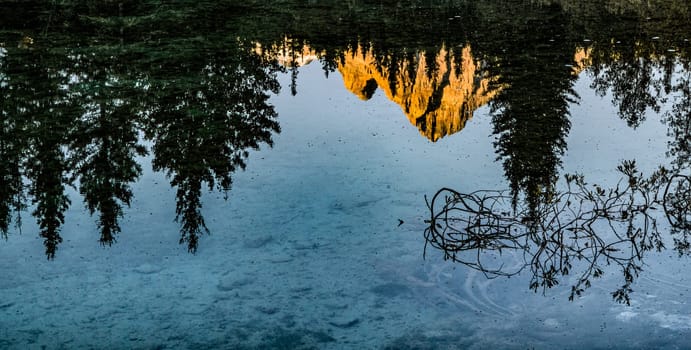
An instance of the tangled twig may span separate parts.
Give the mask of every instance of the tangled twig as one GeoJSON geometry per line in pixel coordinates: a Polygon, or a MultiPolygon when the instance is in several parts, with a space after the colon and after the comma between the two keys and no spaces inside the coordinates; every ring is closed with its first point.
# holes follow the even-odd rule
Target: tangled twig
{"type": "Polygon", "coordinates": [[[425,254],[428,245],[442,251],[444,257],[482,272],[489,278],[515,275],[528,268],[532,274],[530,288],[536,291],[541,288],[543,292],[559,283],[560,277],[570,274],[575,267],[580,269],[571,288],[570,301],[591,286],[591,279],[602,276],[604,265],[617,265],[624,275],[624,284],[611,294],[619,302],[629,303],[632,284],[642,269],[644,253],[653,249],[659,251],[665,247],[658,223],[661,207],[670,226],[677,251],[681,254],[688,252],[691,245],[688,238],[691,227],[690,205],[691,199],[691,177],[679,173],[671,175],[662,167],[646,179],[637,169],[634,161],[626,161],[617,168],[625,176],[614,189],[605,189],[598,185],[588,185],[582,175],[566,175],[566,188],[563,192],[546,195],[537,208],[518,205],[512,208],[512,195],[501,191],[477,191],[465,194],[448,188],[441,188],[427,203],[431,214],[425,233],[425,254]],[[522,260],[516,267],[496,263],[497,255],[507,251],[518,253],[522,260]]]}

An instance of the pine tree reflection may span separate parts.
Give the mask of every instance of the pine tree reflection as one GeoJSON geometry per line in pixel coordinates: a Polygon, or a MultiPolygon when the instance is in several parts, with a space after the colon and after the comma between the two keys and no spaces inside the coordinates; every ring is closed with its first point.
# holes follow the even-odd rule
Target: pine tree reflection
{"type": "Polygon", "coordinates": [[[201,193],[204,182],[210,190],[216,185],[222,191],[230,190],[232,183],[232,173],[238,168],[245,169],[249,148],[257,149],[262,142],[272,146],[272,133],[280,131],[275,110],[267,103],[268,97],[267,91],[277,92],[279,88],[274,72],[279,68],[269,66],[258,57],[252,54],[239,43],[224,42],[218,46],[189,46],[173,59],[158,61],[159,69],[151,72],[149,95],[151,99],[148,112],[146,134],[153,141],[154,169],[165,171],[171,178],[171,185],[177,188],[177,219],[182,225],[180,243],[187,243],[189,251],[196,252],[199,236],[208,231],[201,210],[201,193]],[[183,77],[170,73],[178,71],[187,72],[183,77]]]}
{"type": "Polygon", "coordinates": [[[268,92],[277,92],[279,88],[275,73],[280,68],[251,54],[248,47],[223,35],[210,34],[201,40],[192,27],[182,32],[172,30],[180,24],[164,17],[172,13],[202,27],[208,25],[198,17],[215,8],[207,3],[185,10],[162,10],[129,2],[124,7],[111,3],[85,5],[73,1],[50,9],[32,2],[40,14],[50,13],[51,22],[35,24],[46,31],[51,23],[62,22],[58,32],[43,35],[38,42],[2,50],[0,72],[0,90],[4,99],[1,111],[2,124],[0,145],[2,185],[0,192],[0,233],[6,237],[13,212],[19,212],[25,205],[25,189],[35,209],[32,213],[37,219],[49,259],[53,259],[62,238],[60,230],[70,203],[64,189],[77,182],[87,207],[94,215],[97,211],[101,245],[112,245],[121,229],[118,221],[133,195],[130,185],[143,172],[135,157],[146,154],[146,150],[139,142],[142,133],[153,142],[153,169],[166,171],[177,190],[176,218],[181,222],[181,243],[188,243],[189,251],[196,252],[199,234],[207,231],[201,211],[201,191],[204,186],[230,191],[233,171],[245,167],[249,148],[257,149],[262,142],[271,145],[272,134],[279,131],[276,112],[268,102],[268,92]],[[75,35],[85,28],[90,35],[75,35]],[[157,26],[160,30],[152,33],[148,26],[157,26]],[[60,40],[68,40],[70,45],[60,46],[60,40]],[[126,24],[123,15],[130,16],[126,24]]]}
{"type": "Polygon", "coordinates": [[[506,53],[500,54],[490,67],[491,75],[499,77],[496,85],[504,87],[491,102],[493,114],[493,133],[497,136],[494,144],[499,160],[503,161],[505,175],[509,182],[513,198],[512,202],[515,207],[522,193],[529,208],[536,216],[540,204],[549,200],[554,194],[554,186],[563,154],[567,147],[565,139],[570,129],[569,103],[576,103],[578,97],[573,88],[576,77],[570,67],[575,65],[574,56],[575,49],[568,38],[569,33],[564,26],[567,21],[553,8],[543,8],[530,24],[511,28],[519,33],[518,37],[524,39],[504,43],[506,53]]]}
{"type": "MultiPolygon", "coordinates": [[[[72,122],[76,116],[73,102],[68,99],[67,90],[61,87],[66,85],[67,79],[56,65],[58,61],[49,51],[39,47],[30,49],[20,48],[7,55],[7,68],[9,103],[6,107],[5,114],[9,120],[21,121],[17,123],[23,126],[17,134],[23,136],[27,146],[26,153],[21,155],[24,163],[24,175],[29,181],[28,193],[35,208],[32,213],[37,219],[46,250],[47,258],[52,259],[55,255],[58,244],[63,241],[60,232],[61,226],[64,222],[64,214],[71,202],[65,193],[65,187],[70,184],[67,176],[68,168],[66,156],[63,147],[68,137],[72,122]]],[[[19,193],[15,187],[15,196],[19,193]]]]}
{"type": "Polygon", "coordinates": [[[96,224],[100,230],[100,243],[104,245],[112,245],[121,229],[118,221],[123,215],[123,205],[129,206],[133,195],[130,184],[138,179],[142,169],[134,157],[147,154],[144,146],[138,143],[138,108],[136,96],[139,92],[134,89],[134,83],[130,81],[119,60],[112,59],[105,55],[86,52],[71,55],[74,59],[69,61],[70,73],[77,77],[70,90],[71,98],[79,102],[81,108],[80,117],[75,120],[68,146],[70,150],[70,162],[74,177],[79,179],[79,190],[91,214],[100,213],[96,224]]]}
{"type": "MultiPolygon", "coordinates": [[[[689,77],[672,83],[673,59],[661,60],[667,47],[658,44],[640,45],[632,36],[630,46],[614,45],[608,30],[596,26],[583,33],[581,26],[592,25],[576,5],[567,11],[555,5],[462,1],[433,1],[423,7],[416,1],[398,1],[395,12],[375,1],[361,1],[347,9],[334,5],[332,19],[319,16],[327,5],[314,7],[287,0],[279,10],[275,5],[201,1],[186,8],[158,2],[54,2],[49,9],[42,2],[30,1],[21,9],[1,15],[12,31],[12,51],[4,55],[0,84],[3,97],[0,147],[2,184],[0,188],[0,232],[6,236],[13,211],[19,211],[26,201],[22,180],[24,176],[50,259],[61,239],[60,229],[68,203],[64,187],[77,181],[91,214],[99,213],[100,243],[111,245],[120,230],[118,220],[132,197],[130,185],[142,171],[135,158],[145,152],[136,139],[141,128],[153,145],[154,169],[167,172],[176,191],[176,214],[181,226],[181,240],[194,253],[201,234],[208,232],[203,218],[201,196],[205,187],[229,191],[234,170],[245,167],[249,149],[271,141],[272,134],[279,131],[275,112],[268,102],[267,92],[278,91],[275,66],[248,52],[253,48],[235,39],[250,33],[266,43],[284,40],[286,33],[297,32],[302,40],[291,41],[294,53],[308,43],[320,54],[325,72],[341,69],[349,58],[374,58],[375,68],[353,91],[364,98],[371,98],[377,88],[387,91],[432,142],[461,129],[477,107],[491,99],[496,151],[510,185],[508,204],[519,214],[510,223],[525,228],[534,248],[546,243],[567,244],[540,231],[548,211],[562,195],[555,190],[569,124],[569,104],[576,101],[572,68],[576,37],[604,32],[591,50],[596,89],[613,92],[621,115],[632,127],[640,123],[647,109],[656,110],[661,91],[682,95],[665,119],[673,139],[668,150],[677,162],[668,174],[658,174],[655,190],[663,195],[669,224],[679,233],[678,250],[687,250],[689,181],[684,170],[689,168],[689,77]],[[49,51],[40,37],[34,44],[29,32],[39,32],[54,41],[49,51]],[[280,16],[265,16],[264,11],[280,12],[280,16]],[[443,90],[448,88],[460,94],[451,96],[443,90]]],[[[553,284],[565,265],[551,268],[543,263],[538,283],[553,284]]],[[[573,192],[606,199],[609,193],[583,187],[572,177],[573,192]]],[[[631,35],[631,28],[616,29],[615,33],[626,41],[631,35]]],[[[624,225],[633,213],[628,209],[617,222],[624,225]]],[[[297,69],[293,69],[291,92],[296,93],[297,69]]],[[[602,5],[587,3],[592,10],[602,12],[602,5]]],[[[634,28],[644,22],[633,20],[634,28]]]]}
{"type": "MultiPolygon", "coordinates": [[[[547,54],[536,49],[528,55],[516,54],[532,48],[529,42],[505,43],[509,55],[495,54],[499,59],[491,65],[505,87],[493,102],[495,134],[499,135],[495,145],[510,184],[510,193],[487,191],[463,193],[447,188],[440,189],[428,202],[430,217],[425,233],[426,245],[442,250],[444,257],[478,270],[490,277],[514,275],[525,269],[531,270],[530,289],[543,291],[559,283],[565,274],[576,274],[570,298],[580,295],[591,285],[591,280],[600,277],[607,265],[619,266],[625,282],[611,294],[616,301],[629,303],[633,283],[641,270],[647,251],[663,249],[669,232],[679,254],[689,254],[691,225],[691,176],[688,172],[689,98],[689,79],[685,74],[676,85],[671,84],[674,58],[665,57],[655,45],[637,49],[628,56],[612,46],[593,48],[594,87],[602,93],[611,89],[614,103],[620,107],[620,116],[635,128],[640,124],[647,109],[659,110],[660,94],[674,92],[681,95],[665,118],[671,137],[669,154],[676,156],[671,170],[663,167],[646,176],[636,169],[635,161],[623,162],[618,168],[623,177],[615,189],[587,184],[582,175],[566,175],[564,189],[556,192],[557,169],[566,146],[564,139],[569,129],[568,106],[576,97],[571,88],[574,79],[557,69],[567,57],[561,53],[574,51],[557,42],[547,54]],[[518,265],[490,264],[508,251],[518,256],[518,265]]],[[[566,39],[569,33],[550,27],[539,30],[519,26],[510,29],[522,31],[520,37],[534,38],[531,42],[548,43],[540,32],[566,39]]],[[[553,23],[565,23],[562,18],[553,23]]]]}
{"type": "Polygon", "coordinates": [[[25,139],[22,134],[24,120],[17,115],[17,101],[13,97],[13,93],[9,88],[10,84],[5,57],[7,50],[0,45],[0,94],[4,103],[0,107],[0,160],[0,178],[2,182],[0,189],[0,237],[8,238],[8,232],[12,219],[13,214],[16,214],[16,226],[21,224],[19,213],[24,207],[25,197],[22,180],[22,155],[26,149],[25,139]]]}

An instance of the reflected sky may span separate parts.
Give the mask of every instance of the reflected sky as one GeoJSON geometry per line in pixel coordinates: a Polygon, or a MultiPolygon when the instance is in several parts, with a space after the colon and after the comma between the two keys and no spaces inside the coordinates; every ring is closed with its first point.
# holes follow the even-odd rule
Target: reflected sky
{"type": "MultiPolygon", "coordinates": [[[[658,6],[659,12],[625,3],[575,5],[569,1],[505,5],[489,1],[420,6],[409,3],[352,2],[347,6],[289,1],[282,5],[201,1],[191,9],[154,6],[154,2],[89,5],[68,1],[51,10],[38,3],[22,8],[2,1],[7,19],[0,33],[0,62],[2,186],[0,264],[7,272],[0,285],[6,296],[0,302],[0,348],[291,348],[308,349],[383,348],[387,349],[482,348],[688,348],[689,316],[685,247],[675,243],[669,225],[660,221],[667,250],[647,252],[627,305],[611,298],[624,281],[617,264],[602,265],[603,276],[570,302],[571,286],[579,283],[577,273],[558,275],[559,284],[536,292],[529,289],[533,276],[528,270],[509,278],[488,278],[481,271],[443,259],[442,251],[424,248],[430,213],[424,198],[447,186],[462,194],[482,190],[506,190],[505,212],[523,208],[534,214],[565,190],[564,174],[582,174],[587,181],[612,189],[622,177],[616,166],[632,159],[646,176],[663,165],[673,174],[688,176],[689,72],[688,15],[676,1],[658,6]]],[[[489,258],[520,269],[529,253],[513,250],[489,258]]],[[[676,204],[688,202],[688,190],[681,181],[676,204]]]]}

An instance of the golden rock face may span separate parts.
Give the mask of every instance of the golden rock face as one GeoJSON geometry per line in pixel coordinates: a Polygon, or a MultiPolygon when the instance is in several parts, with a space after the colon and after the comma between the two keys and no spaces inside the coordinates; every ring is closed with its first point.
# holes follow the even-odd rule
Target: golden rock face
{"type": "MultiPolygon", "coordinates": [[[[359,45],[344,52],[336,68],[343,77],[345,87],[354,94],[364,100],[369,100],[378,89],[382,91],[388,99],[399,105],[411,124],[417,127],[421,134],[433,142],[462,130],[475,111],[492,100],[504,87],[496,84],[497,77],[490,76],[482,68],[482,61],[474,58],[470,46],[454,49],[448,49],[443,47],[437,52],[430,55],[422,50],[404,59],[394,60],[389,57],[376,56],[372,48],[366,49],[359,45]],[[433,56],[434,62],[427,61],[433,56]]],[[[296,67],[308,64],[324,56],[324,52],[317,52],[308,45],[295,42],[286,37],[283,42],[267,47],[256,46],[255,51],[258,55],[275,58],[283,66],[296,67]]],[[[590,65],[590,50],[580,47],[574,54],[573,74],[577,75],[590,65]]]]}
{"type": "Polygon", "coordinates": [[[425,52],[418,52],[414,62],[406,60],[396,63],[397,67],[386,67],[378,63],[371,50],[365,51],[360,47],[346,52],[345,57],[338,66],[338,71],[342,74],[346,88],[364,100],[369,99],[377,88],[381,89],[389,99],[400,106],[410,122],[418,128],[421,134],[433,142],[443,137],[460,131],[472,116],[474,111],[491,100],[499,90],[489,91],[491,79],[483,77],[479,67],[480,63],[473,58],[470,47],[460,49],[459,55],[443,47],[436,55],[434,64],[428,64],[425,52]]]}
{"type": "Polygon", "coordinates": [[[574,75],[578,75],[584,70],[592,64],[591,54],[591,50],[588,48],[580,47],[575,50],[574,59],[575,64],[573,70],[574,75]]]}

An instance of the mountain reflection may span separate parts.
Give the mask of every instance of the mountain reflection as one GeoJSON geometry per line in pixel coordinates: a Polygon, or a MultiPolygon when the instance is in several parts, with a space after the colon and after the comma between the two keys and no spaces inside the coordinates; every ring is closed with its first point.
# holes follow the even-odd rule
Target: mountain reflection
{"type": "Polygon", "coordinates": [[[467,46],[456,51],[442,47],[431,55],[423,51],[417,52],[414,58],[393,62],[388,67],[377,60],[373,49],[365,50],[362,46],[343,53],[343,59],[338,65],[338,70],[343,77],[346,88],[364,100],[371,98],[376,88],[382,89],[386,97],[399,105],[410,122],[419,128],[421,134],[433,141],[461,130],[477,108],[485,104],[494,97],[499,89],[489,90],[492,79],[484,75],[480,67],[483,64],[472,57],[471,48],[467,46]]]}
{"type": "MultiPolygon", "coordinates": [[[[509,52],[529,51],[531,55],[498,55],[489,65],[490,75],[497,76],[502,89],[491,102],[496,151],[503,164],[510,191],[478,191],[466,193],[447,188],[440,189],[428,202],[430,217],[425,231],[426,245],[441,250],[444,257],[480,271],[489,277],[512,276],[528,268],[532,277],[529,288],[544,291],[573,275],[570,298],[580,295],[608,268],[618,267],[624,282],[611,294],[615,300],[628,304],[635,280],[645,265],[644,260],[649,251],[661,250],[671,242],[680,256],[690,253],[689,235],[691,227],[691,178],[689,172],[689,126],[691,122],[689,87],[689,43],[668,33],[657,36],[650,32],[630,31],[630,21],[613,31],[622,37],[603,37],[602,32],[592,33],[595,40],[572,62],[568,43],[573,33],[559,25],[569,22],[556,11],[534,17],[529,26],[510,28],[521,33],[518,40],[502,43],[509,52]],[[671,137],[667,154],[671,159],[650,175],[637,170],[635,161],[625,161],[617,167],[623,178],[616,187],[610,188],[588,184],[582,174],[566,174],[564,183],[557,187],[561,157],[567,148],[566,140],[570,127],[569,106],[579,101],[572,87],[577,77],[562,67],[573,67],[593,77],[592,88],[603,97],[610,92],[620,118],[631,127],[638,127],[650,111],[659,113],[662,104],[671,101],[671,108],[661,116],[671,137]],[[507,252],[519,261],[509,261],[501,256],[507,252]]],[[[691,33],[687,28],[682,37],[691,33]]]]}
{"type": "MultiPolygon", "coordinates": [[[[578,294],[598,272],[603,258],[622,266],[626,282],[618,297],[624,302],[645,250],[661,247],[661,232],[640,223],[653,215],[641,208],[663,205],[679,253],[689,251],[688,222],[691,103],[689,59],[689,15],[678,3],[661,14],[634,3],[562,0],[533,2],[431,1],[425,7],[414,1],[363,1],[312,6],[301,1],[285,1],[279,6],[262,2],[204,1],[155,5],[159,2],[108,2],[97,4],[68,1],[48,5],[32,0],[20,9],[15,2],[0,1],[3,27],[0,36],[0,88],[2,94],[0,144],[2,185],[0,189],[0,232],[5,238],[13,221],[19,226],[19,212],[31,205],[49,258],[54,258],[62,238],[61,227],[71,203],[65,192],[67,186],[77,187],[88,209],[96,217],[100,244],[111,245],[121,231],[119,222],[133,197],[131,186],[144,171],[137,158],[151,153],[154,170],[165,172],[176,191],[176,220],[181,224],[180,242],[195,253],[201,235],[207,233],[201,199],[203,189],[231,190],[234,172],[247,166],[248,150],[272,144],[272,136],[280,131],[277,113],[269,103],[269,94],[280,91],[276,74],[287,69],[291,74],[290,92],[299,94],[299,66],[319,63],[327,75],[338,71],[347,90],[364,100],[370,100],[377,90],[399,106],[407,119],[432,143],[462,130],[478,108],[490,108],[496,157],[502,163],[509,190],[485,197],[508,207],[486,208],[481,194],[465,194],[451,190],[445,207],[430,203],[432,214],[427,239],[454,260],[460,260],[455,250],[530,249],[547,255],[525,253],[536,277],[531,287],[550,287],[575,266],[573,259],[586,258],[585,275],[573,289],[578,294]],[[602,95],[611,92],[620,117],[631,127],[639,126],[648,110],[659,111],[662,100],[674,97],[671,109],[662,116],[672,140],[667,148],[673,164],[645,178],[630,163],[622,164],[622,173],[629,182],[628,189],[594,190],[576,175],[569,176],[570,193],[559,188],[560,168],[570,128],[570,108],[580,100],[573,88],[580,73],[593,76],[593,89],[602,95]],[[446,221],[439,232],[439,207],[454,213],[462,198],[481,205],[459,211],[479,220],[498,220],[461,243],[438,237],[469,232],[446,221]],[[570,237],[583,215],[604,216],[622,226],[614,232],[633,254],[616,256],[606,249],[613,248],[594,231],[570,237]],[[604,211],[569,207],[574,203],[592,203],[615,198],[617,204],[604,211]],[[554,212],[575,212],[573,225],[554,225],[554,212]],[[650,202],[638,202],[641,191],[656,194],[650,202]],[[507,228],[499,243],[488,238],[507,228]],[[508,228],[521,227],[518,236],[508,228]]],[[[506,272],[463,260],[467,265],[500,275],[506,272]]]]}
{"type": "MultiPolygon", "coordinates": [[[[387,98],[399,105],[411,124],[416,126],[422,135],[434,142],[445,136],[453,134],[463,129],[475,110],[487,104],[501,90],[501,86],[496,84],[490,89],[497,78],[488,76],[486,71],[482,69],[483,62],[473,57],[471,48],[467,46],[456,49],[448,49],[443,45],[433,52],[419,51],[399,56],[396,51],[386,52],[378,52],[374,47],[375,43],[365,44],[359,42],[357,46],[339,51],[339,57],[333,64],[344,80],[345,88],[363,100],[369,100],[379,88],[387,98]]],[[[268,48],[258,44],[256,50],[257,54],[274,59],[280,64],[287,67],[298,67],[326,57],[326,52],[319,52],[305,44],[296,44],[296,40],[285,39],[283,43],[275,43],[268,48]]]]}

